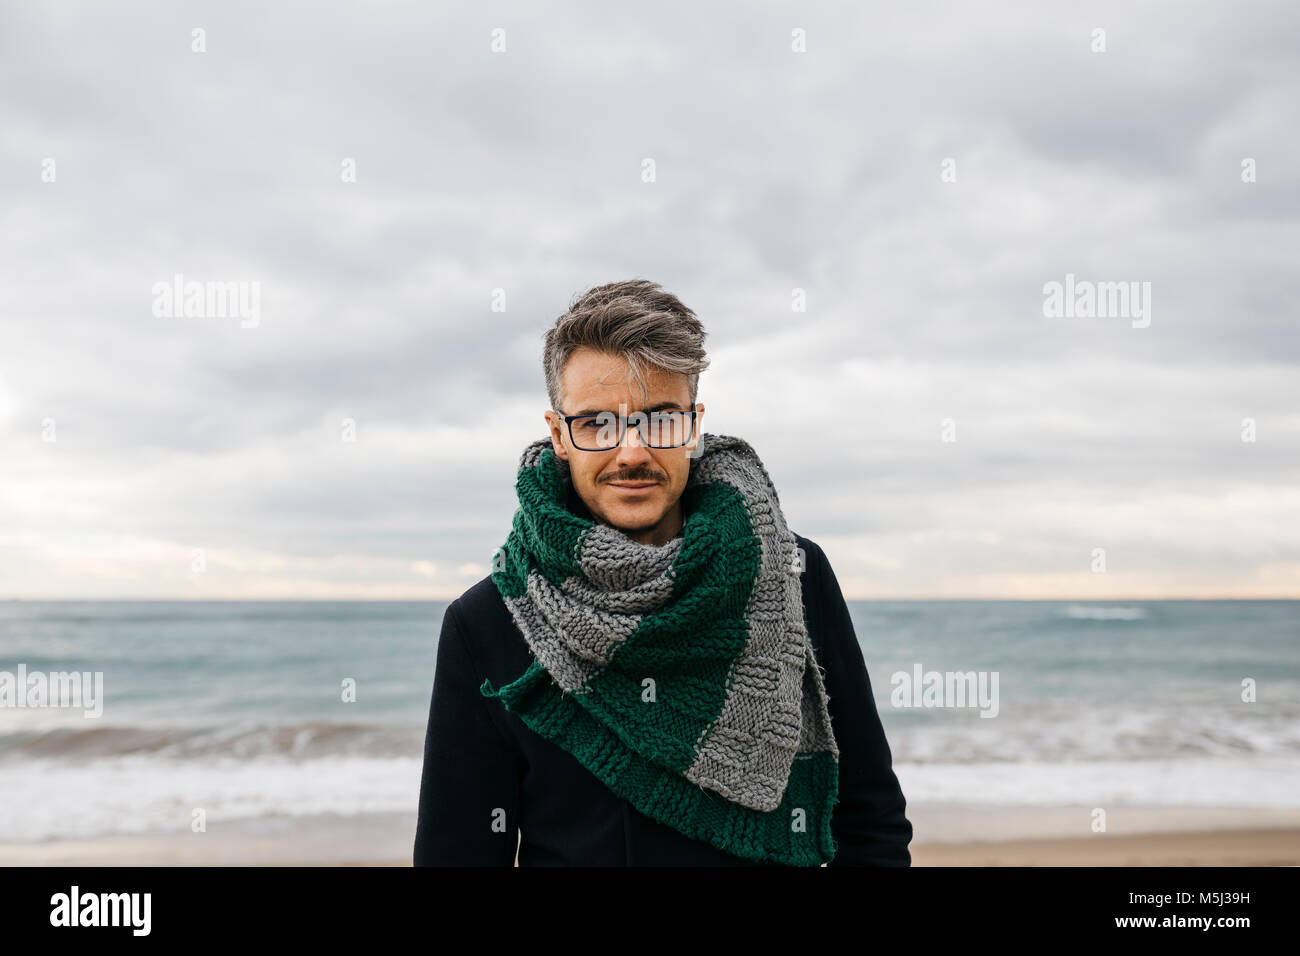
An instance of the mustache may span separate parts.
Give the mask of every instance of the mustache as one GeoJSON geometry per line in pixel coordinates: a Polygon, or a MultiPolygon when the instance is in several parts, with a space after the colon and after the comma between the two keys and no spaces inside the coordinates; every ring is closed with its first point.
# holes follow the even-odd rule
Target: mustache
{"type": "Polygon", "coordinates": [[[665,480],[664,476],[649,471],[643,468],[639,468],[612,476],[604,480],[604,483],[623,482],[654,482],[661,483],[665,480]]]}

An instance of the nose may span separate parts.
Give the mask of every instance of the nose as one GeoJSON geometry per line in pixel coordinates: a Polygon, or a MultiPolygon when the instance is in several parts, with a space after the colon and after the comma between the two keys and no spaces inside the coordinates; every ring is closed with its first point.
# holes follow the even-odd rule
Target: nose
{"type": "Polygon", "coordinates": [[[626,426],[623,438],[623,446],[635,445],[643,448],[645,447],[639,427],[639,423],[640,419],[636,417],[630,417],[626,426]]]}
{"type": "Polygon", "coordinates": [[[635,421],[628,421],[622,442],[618,445],[614,463],[620,471],[630,470],[634,466],[649,466],[647,470],[660,471],[654,464],[654,460],[637,427],[635,421]]]}
{"type": "Polygon", "coordinates": [[[630,455],[637,458],[648,457],[647,447],[643,440],[638,427],[634,421],[629,421],[619,448],[619,457],[630,455]]]}

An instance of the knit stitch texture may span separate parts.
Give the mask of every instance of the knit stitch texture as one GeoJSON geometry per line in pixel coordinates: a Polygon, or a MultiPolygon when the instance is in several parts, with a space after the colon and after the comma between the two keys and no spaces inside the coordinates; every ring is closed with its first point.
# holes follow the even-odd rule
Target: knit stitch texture
{"type": "Polygon", "coordinates": [[[494,557],[493,580],[534,657],[524,674],[498,690],[485,680],[480,693],[496,699],[538,733],[573,755],[612,791],[655,820],[745,859],[817,867],[835,855],[830,819],[838,796],[838,748],[832,731],[822,673],[809,640],[802,602],[800,556],[767,470],[749,444],[736,437],[702,433],[682,497],[684,520],[681,533],[663,546],[641,544],[617,529],[574,513],[567,505],[571,482],[568,463],[554,454],[550,437],[531,442],[521,456],[516,488],[519,503],[507,541],[494,557]]]}

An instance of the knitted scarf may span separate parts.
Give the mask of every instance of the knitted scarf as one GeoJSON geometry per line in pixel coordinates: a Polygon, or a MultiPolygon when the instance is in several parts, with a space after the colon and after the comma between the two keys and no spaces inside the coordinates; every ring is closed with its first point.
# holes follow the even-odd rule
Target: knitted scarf
{"type": "Polygon", "coordinates": [[[516,488],[519,503],[506,544],[495,554],[492,578],[534,657],[521,677],[495,691],[487,680],[479,690],[520,717],[527,726],[571,754],[608,788],[651,819],[745,859],[816,867],[835,856],[830,817],[838,796],[838,749],[830,724],[824,680],[809,639],[802,603],[800,556],[766,469],[750,445],[739,438],[701,433],[682,498],[684,523],[680,534],[662,546],[646,545],[572,510],[569,465],[553,453],[550,437],[531,442],[521,456],[516,488]]]}

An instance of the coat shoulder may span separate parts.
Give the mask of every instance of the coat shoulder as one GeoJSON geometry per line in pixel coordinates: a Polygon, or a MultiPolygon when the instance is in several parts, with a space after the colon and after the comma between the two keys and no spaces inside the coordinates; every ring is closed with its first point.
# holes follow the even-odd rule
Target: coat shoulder
{"type": "Polygon", "coordinates": [[[504,603],[497,588],[489,574],[469,588],[451,603],[450,609],[454,607],[460,619],[468,625],[489,619],[499,611],[505,611],[504,603]]]}
{"type": "Polygon", "coordinates": [[[474,657],[483,669],[494,681],[505,682],[515,679],[530,660],[531,654],[498,589],[489,574],[468,589],[448,607],[447,614],[454,613],[474,657]]]}
{"type": "Polygon", "coordinates": [[[816,542],[793,531],[797,547],[802,551],[802,565],[804,570],[805,580],[819,580],[827,561],[824,551],[816,542]]]}
{"type": "Polygon", "coordinates": [[[827,559],[819,544],[806,537],[794,532],[796,545],[802,552],[802,562],[801,587],[805,618],[809,628],[809,638],[816,651],[821,652],[825,642],[822,622],[824,618],[824,610],[821,606],[823,592],[822,582],[827,566],[827,559]]]}

